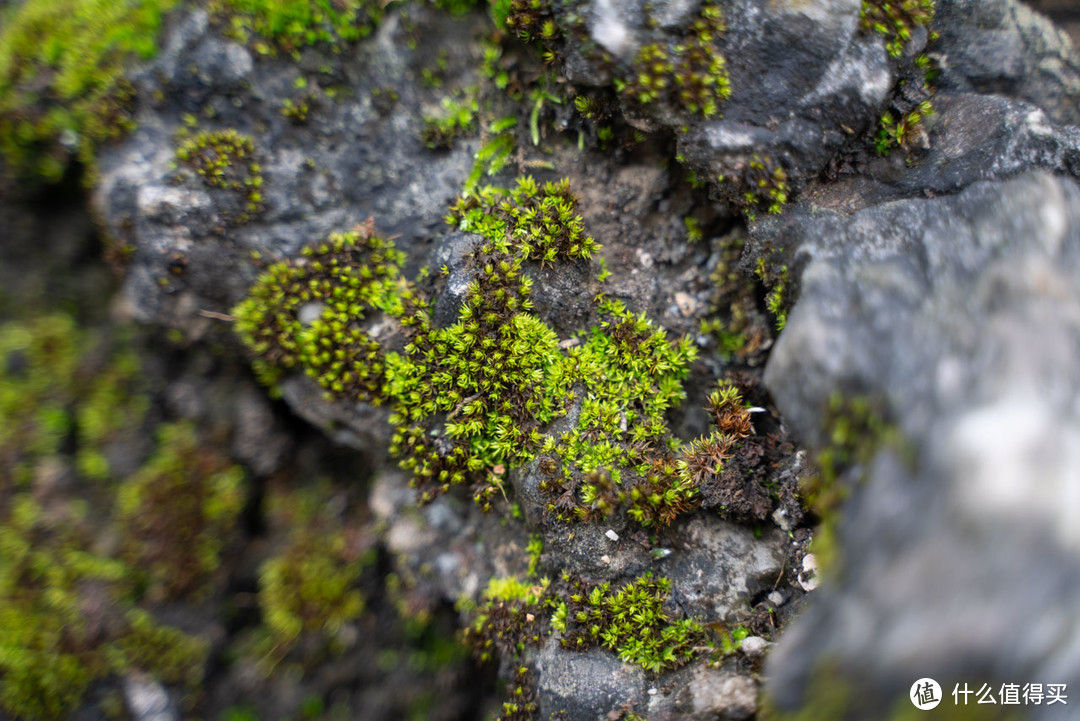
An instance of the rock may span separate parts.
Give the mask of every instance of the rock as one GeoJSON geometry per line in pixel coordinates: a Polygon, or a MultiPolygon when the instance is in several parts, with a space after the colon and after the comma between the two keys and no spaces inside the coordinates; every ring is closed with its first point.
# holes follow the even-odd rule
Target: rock
{"type": "Polygon", "coordinates": [[[941,90],[996,94],[1023,101],[1042,108],[1055,123],[1080,124],[1080,112],[1075,99],[1080,91],[1080,60],[1069,37],[1045,17],[1029,8],[1030,4],[1012,0],[942,0],[936,3],[935,28],[940,28],[940,41],[932,50],[942,58],[942,71],[936,81],[941,90]]]}
{"type": "Polygon", "coordinates": [[[749,636],[742,641],[739,645],[739,651],[748,658],[752,660],[757,660],[763,658],[768,648],[772,645],[765,639],[759,636],[749,636]]]}
{"type": "MultiPolygon", "coordinates": [[[[873,718],[916,677],[969,674],[1002,681],[1073,681],[1080,661],[1070,606],[1080,600],[1077,478],[1080,461],[1075,359],[1080,342],[1080,191],[1066,175],[1080,176],[1079,65],[1064,35],[1014,0],[939,0],[938,44],[917,28],[901,62],[926,49],[942,64],[935,114],[919,143],[882,159],[857,146],[873,131],[902,74],[878,35],[860,30],[858,0],[722,2],[726,27],[716,46],[726,59],[732,93],[709,118],[669,97],[643,105],[625,94],[619,99],[625,122],[661,139],[587,154],[562,145],[533,152],[520,141],[516,169],[549,165],[572,177],[588,230],[602,243],[612,276],[602,284],[584,264],[533,270],[535,311],[569,349],[590,325],[592,298],[601,292],[663,322],[671,336],[699,330],[711,287],[706,262],[716,248],[688,246],[682,220],[702,202],[667,164],[670,145],[701,178],[734,180],[715,189],[721,200],[737,205],[756,161],[787,177],[789,195],[804,192],[781,216],[754,220],[742,263],[752,272],[759,260],[790,269],[786,303],[796,299],[764,375],[787,425],[815,448],[829,443],[824,411],[834,392],[877,396],[912,448],[913,462],[887,451],[842,478],[852,492],[838,530],[844,572],[809,595],[805,613],[773,651],[769,677],[781,705],[806,706],[822,660],[830,660],[861,690],[847,717],[873,718]]],[[[191,341],[215,337],[206,312],[227,314],[266,264],[369,218],[404,251],[409,278],[430,259],[434,323],[451,325],[475,270],[467,258],[477,236],[445,232],[441,217],[469,174],[482,139],[475,134],[435,153],[419,142],[423,111],[476,80],[476,43],[408,43],[404,34],[459,38],[478,30],[479,14],[458,25],[425,5],[404,26],[393,21],[335,61],[329,75],[340,96],[321,99],[307,124],[288,123],[279,110],[319,68],[319,56],[260,58],[221,36],[204,11],[179,12],[165,32],[163,53],[136,76],[139,129],[102,153],[92,203],[107,235],[134,249],[123,289],[136,318],[180,330],[191,341]],[[194,109],[207,129],[233,128],[251,137],[265,179],[262,206],[245,224],[229,219],[230,199],[176,168],[176,133],[194,109]],[[442,91],[421,83],[421,69],[435,64],[436,46],[445,48],[442,91]],[[399,96],[388,107],[384,87],[399,96]]],[[[525,521],[507,520],[446,496],[419,511],[403,512],[415,499],[387,457],[390,408],[328,402],[313,380],[295,375],[279,384],[285,403],[335,441],[359,449],[378,480],[370,504],[409,601],[426,612],[482,593],[489,578],[523,574],[529,534],[542,536],[546,568],[617,584],[650,570],[672,579],[674,605],[705,622],[735,622],[761,600],[792,610],[818,583],[817,556],[791,566],[789,533],[807,530],[784,514],[760,534],[701,511],[667,528],[643,530],[618,517],[607,523],[556,526],[545,518],[536,467],[512,468],[510,480],[525,521]]],[[[571,654],[550,639],[535,655],[541,717],[597,718],[630,704],[657,718],[748,718],[756,712],[755,679],[697,662],[657,679],[601,649],[571,654]]],[[[682,34],[703,12],[696,0],[591,0],[556,4],[556,19],[567,32],[559,70],[583,94],[624,81],[641,48],[682,34]]],[[[237,454],[251,460],[272,432],[266,409],[249,403],[238,410],[237,454]]],[[[212,412],[202,384],[188,381],[169,390],[173,410],[190,416],[212,412]]],[[[710,356],[692,370],[701,387],[730,365],[710,356]]],[[[729,232],[731,210],[710,207],[709,239],[729,232]]],[[[575,423],[581,402],[545,431],[558,434],[575,423]]],[[[255,472],[272,474],[285,460],[271,453],[255,472]]],[[[745,640],[744,655],[759,659],[768,642],[745,640]]],[[[302,690],[298,680],[280,694],[296,707],[302,690]]],[[[796,468],[771,469],[794,483],[796,468]]]]}
{"type": "Polygon", "coordinates": [[[692,701],[692,713],[689,718],[704,721],[735,721],[753,717],[757,710],[757,685],[750,677],[710,668],[701,668],[690,681],[690,693],[692,701]]]}
{"type": "Polygon", "coordinates": [[[784,536],[770,533],[760,541],[754,540],[752,530],[703,514],[687,521],[681,534],[683,547],[656,565],[671,578],[683,608],[692,615],[706,621],[724,622],[730,620],[747,599],[773,587],[781,573],[784,536]]]}
{"type": "MultiPolygon", "coordinates": [[[[845,126],[861,131],[890,92],[895,78],[879,37],[858,32],[859,2],[844,0],[797,5],[741,0],[722,4],[725,27],[718,44],[730,76],[731,95],[719,108],[723,118],[704,119],[662,102],[640,105],[630,100],[623,104],[631,117],[647,118],[649,123],[683,129],[679,138],[679,151],[693,167],[708,169],[708,176],[737,174],[754,154],[780,159],[796,181],[819,169],[845,140],[845,126]]],[[[594,41],[628,66],[633,64],[640,47],[664,40],[663,30],[649,28],[651,18],[659,28],[690,25],[699,6],[682,2],[643,3],[636,0],[599,0],[575,4],[571,12],[594,19],[589,28],[594,41]]],[[[578,48],[570,46],[567,70],[571,82],[584,85],[608,85],[609,64],[578,54],[578,48]]]]}
{"type": "Polygon", "coordinates": [[[818,660],[831,658],[854,685],[880,699],[898,696],[919,674],[947,680],[960,674],[993,680],[1046,677],[1076,684],[1076,644],[1058,642],[1070,634],[1063,610],[1080,598],[1080,585],[1073,582],[1080,543],[1074,513],[1080,467],[1080,427],[1069,389],[1075,382],[1075,352],[1080,334],[1080,188],[1068,179],[1032,173],[1008,182],[977,182],[955,196],[888,203],[842,217],[829,213],[788,216],[787,232],[806,222],[801,296],[770,359],[765,378],[786,418],[808,438],[822,432],[828,397],[837,389],[881,397],[913,450],[911,466],[886,453],[869,468],[865,487],[845,509],[842,527],[843,573],[818,590],[810,611],[783,637],[772,658],[773,689],[789,703],[809,690],[818,660]],[[1028,625],[1031,607],[1040,607],[1039,634],[1028,634],[1021,646],[1002,650],[998,629],[1028,625]]]}
{"type": "Polygon", "coordinates": [[[166,690],[161,684],[147,677],[134,674],[130,674],[125,677],[123,686],[125,702],[133,721],[179,721],[180,716],[175,704],[166,690]]]}
{"type": "Polygon", "coordinates": [[[557,641],[552,640],[545,645],[537,657],[537,669],[539,674],[538,691],[540,699],[540,717],[545,718],[561,712],[568,718],[598,718],[625,703],[641,702],[646,698],[648,685],[645,672],[639,667],[624,663],[611,653],[597,648],[583,653],[560,649],[557,641]]]}

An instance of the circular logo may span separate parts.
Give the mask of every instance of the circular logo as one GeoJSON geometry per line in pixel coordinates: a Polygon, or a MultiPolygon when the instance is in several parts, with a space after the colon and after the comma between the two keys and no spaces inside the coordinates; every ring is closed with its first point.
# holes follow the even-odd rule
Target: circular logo
{"type": "Polygon", "coordinates": [[[935,708],[941,703],[942,697],[942,690],[940,685],[932,678],[921,678],[911,686],[910,697],[914,706],[921,710],[929,710],[935,708]]]}

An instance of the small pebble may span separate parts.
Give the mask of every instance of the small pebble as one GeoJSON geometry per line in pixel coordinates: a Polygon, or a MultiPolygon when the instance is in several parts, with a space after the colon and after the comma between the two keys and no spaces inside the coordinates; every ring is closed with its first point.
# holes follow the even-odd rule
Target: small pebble
{"type": "Polygon", "coordinates": [[[614,530],[610,529],[605,532],[606,537],[613,541],[619,541],[619,536],[614,530]]]}
{"type": "Polygon", "coordinates": [[[818,566],[816,558],[813,554],[807,554],[804,558],[802,564],[802,570],[797,577],[800,585],[805,591],[810,592],[817,588],[819,584],[818,571],[818,566]]]}
{"type": "Polygon", "coordinates": [[[753,659],[759,658],[763,656],[766,650],[771,644],[765,639],[759,636],[751,636],[744,639],[739,646],[739,650],[747,657],[753,659]]]}

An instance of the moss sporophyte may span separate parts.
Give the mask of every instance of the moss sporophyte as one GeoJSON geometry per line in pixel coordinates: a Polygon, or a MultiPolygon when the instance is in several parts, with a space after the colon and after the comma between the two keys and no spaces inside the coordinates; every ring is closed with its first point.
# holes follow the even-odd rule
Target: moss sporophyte
{"type": "MultiPolygon", "coordinates": [[[[253,353],[256,372],[264,382],[275,386],[287,372],[301,371],[321,385],[330,399],[390,405],[393,430],[391,447],[426,502],[458,485],[470,485],[475,502],[487,511],[506,491],[507,471],[530,464],[540,476],[548,516],[559,521],[599,521],[621,510],[643,525],[669,524],[679,513],[699,505],[698,488],[737,449],[742,433],[719,427],[707,437],[686,445],[672,435],[664,415],[686,397],[682,384],[697,353],[689,338],[669,339],[664,329],[614,300],[598,297],[594,304],[595,323],[572,343],[561,343],[558,334],[532,312],[532,274],[559,263],[587,263],[600,248],[586,233],[567,181],[540,185],[526,176],[509,190],[487,187],[454,203],[447,221],[456,228],[480,236],[467,261],[472,275],[454,322],[441,328],[433,325],[430,302],[402,274],[403,255],[369,223],[306,249],[299,257],[271,265],[234,311],[240,336],[253,353]],[[560,416],[572,419],[570,429],[556,435],[547,430],[560,416]]],[[[724,385],[720,402],[745,415],[739,392],[724,385]]]]}

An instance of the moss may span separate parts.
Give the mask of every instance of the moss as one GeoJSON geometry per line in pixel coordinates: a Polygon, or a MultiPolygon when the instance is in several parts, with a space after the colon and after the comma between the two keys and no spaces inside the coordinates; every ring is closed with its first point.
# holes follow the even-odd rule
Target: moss
{"type": "Polygon", "coordinates": [[[776,331],[782,331],[786,325],[788,306],[790,301],[785,295],[785,290],[789,283],[789,274],[787,266],[783,265],[778,268],[770,266],[764,257],[760,257],[755,268],[755,273],[760,281],[764,284],[767,290],[765,301],[767,309],[774,319],[776,331]]]}
{"type": "Polygon", "coordinates": [[[44,509],[22,492],[11,497],[9,510],[0,519],[0,617],[0,708],[20,719],[60,719],[77,705],[89,684],[112,673],[123,673],[135,669],[151,673],[166,683],[184,684],[192,691],[201,680],[209,644],[156,623],[149,614],[133,607],[136,587],[129,569],[122,563],[87,552],[86,523],[81,513],[73,505],[44,509]]]}
{"type": "Polygon", "coordinates": [[[508,235],[481,244],[471,256],[480,276],[468,288],[456,323],[443,329],[431,328],[423,311],[411,317],[406,355],[388,358],[391,395],[398,400],[392,420],[396,427],[391,450],[404,457],[403,467],[412,471],[417,485],[424,489],[425,500],[469,479],[474,481],[474,499],[486,509],[502,487],[505,468],[529,461],[547,442],[538,429],[566,411],[570,382],[557,335],[531,313],[531,280],[522,270],[527,244],[508,235]]]}
{"type": "Polygon", "coordinates": [[[262,193],[263,177],[261,167],[257,161],[253,138],[234,129],[202,131],[189,138],[183,131],[176,152],[177,161],[190,168],[200,177],[207,188],[227,190],[237,194],[243,199],[241,212],[229,220],[238,223],[247,222],[252,215],[262,210],[262,193]]]}
{"type": "Polygon", "coordinates": [[[863,29],[877,33],[885,38],[887,50],[892,57],[899,58],[903,51],[904,46],[911,38],[911,33],[914,28],[929,25],[935,14],[935,0],[863,0],[860,13],[860,21],[863,29]]]}
{"type": "Polygon", "coordinates": [[[710,314],[700,321],[699,333],[708,337],[713,341],[718,352],[727,359],[751,365],[758,361],[772,342],[772,323],[758,305],[758,291],[753,279],[744,274],[739,267],[744,245],[743,239],[736,234],[721,239],[718,251],[719,261],[709,276],[714,289],[710,304],[710,314]]]}
{"type": "Polygon", "coordinates": [[[123,78],[126,65],[134,59],[149,59],[157,53],[156,39],[163,15],[176,4],[174,0],[28,0],[8,10],[0,32],[0,151],[14,170],[23,175],[51,181],[59,180],[72,156],[92,169],[97,147],[124,134],[134,126],[129,112],[135,91],[123,78]]]}
{"type": "Polygon", "coordinates": [[[507,690],[507,700],[503,702],[500,714],[496,717],[496,721],[530,721],[535,718],[539,708],[538,698],[536,688],[536,672],[528,666],[517,666],[507,690]]]}
{"type": "Polygon", "coordinates": [[[818,452],[816,458],[818,473],[801,481],[803,497],[807,505],[821,520],[815,534],[813,549],[821,567],[828,573],[835,573],[841,562],[838,537],[842,508],[855,483],[861,482],[866,472],[866,467],[882,448],[889,447],[906,457],[908,450],[897,429],[885,420],[878,403],[865,396],[845,397],[837,393],[830,398],[823,424],[828,433],[828,444],[818,452]],[[844,478],[848,472],[854,472],[854,478],[844,478]]]}
{"type": "Polygon", "coordinates": [[[317,489],[312,492],[277,493],[270,496],[268,510],[275,523],[289,528],[285,547],[261,565],[259,577],[259,604],[262,610],[264,624],[271,634],[273,645],[270,653],[277,658],[285,655],[305,637],[314,639],[317,646],[327,646],[332,651],[342,651],[338,636],[343,627],[358,620],[365,609],[365,598],[358,585],[364,570],[373,560],[369,547],[363,543],[352,525],[337,517],[319,500],[327,495],[317,489]]]}
{"type": "Polygon", "coordinates": [[[263,379],[274,384],[286,370],[302,370],[320,382],[333,398],[390,403],[394,430],[391,447],[426,502],[458,485],[471,485],[473,500],[486,511],[505,493],[509,470],[536,460],[547,514],[560,521],[600,521],[621,510],[643,526],[666,525],[681,513],[700,504],[699,485],[710,475],[693,465],[696,459],[713,457],[712,473],[727,456],[729,441],[716,434],[686,446],[671,434],[665,415],[686,397],[682,384],[697,353],[689,337],[669,341],[666,332],[643,315],[632,314],[618,301],[596,298],[596,323],[567,351],[554,331],[531,313],[531,273],[553,263],[586,262],[599,248],[585,231],[567,182],[540,185],[525,177],[511,191],[486,188],[453,204],[448,223],[483,238],[467,259],[475,275],[463,295],[456,322],[441,328],[432,327],[428,302],[399,274],[400,255],[370,227],[306,250],[300,259],[274,264],[235,310],[238,331],[256,356],[256,368],[263,379]],[[363,330],[369,310],[397,322],[398,347],[385,350],[363,330]],[[553,421],[573,409],[577,412],[573,427],[556,438],[545,431],[553,421]]]}
{"type": "Polygon", "coordinates": [[[508,192],[489,187],[460,199],[451,210],[446,222],[466,232],[478,233],[495,242],[506,241],[508,252],[539,263],[543,266],[561,260],[588,260],[599,250],[599,245],[584,232],[583,222],[576,209],[576,199],[570,189],[569,181],[551,182],[539,186],[529,175],[520,179],[514,189],[508,192]]]}
{"type": "Polygon", "coordinates": [[[717,51],[715,44],[725,29],[721,10],[718,4],[707,2],[700,9],[692,24],[681,32],[680,36],[642,45],[629,72],[618,86],[625,97],[643,105],[661,101],[689,114],[711,118],[719,113],[720,104],[730,96],[731,90],[724,57],[717,51]]]}
{"type": "Polygon", "coordinates": [[[316,46],[325,48],[335,53],[341,52],[347,44],[369,35],[380,23],[385,13],[384,4],[370,0],[215,0],[211,6],[212,11],[227,24],[227,33],[239,42],[251,44],[257,52],[268,55],[279,51],[299,60],[302,48],[316,46]]]}
{"type": "Polygon", "coordinates": [[[688,337],[673,343],[667,340],[666,333],[642,316],[633,315],[617,302],[605,301],[600,304],[601,322],[593,328],[587,343],[570,351],[571,374],[585,387],[577,427],[563,435],[550,457],[553,462],[540,469],[550,477],[539,486],[550,499],[547,511],[559,520],[602,520],[613,513],[621,501],[629,504],[628,514],[643,525],[667,524],[681,511],[691,507],[695,488],[678,470],[674,453],[679,444],[670,434],[664,415],[685,397],[682,382],[696,353],[688,337]]]}
{"type": "Polygon", "coordinates": [[[159,443],[156,453],[137,473],[122,483],[117,493],[117,514],[123,530],[124,558],[148,575],[149,581],[148,595],[153,599],[203,598],[213,591],[213,581],[218,580],[222,553],[235,531],[236,522],[245,500],[243,470],[200,444],[194,428],[189,424],[166,424],[158,428],[159,443]]]}
{"type": "Polygon", "coordinates": [[[280,111],[283,117],[296,125],[302,125],[307,122],[313,98],[312,94],[307,94],[296,100],[286,98],[283,102],[280,111]]]}
{"type": "Polygon", "coordinates": [[[787,174],[781,162],[771,157],[753,154],[736,173],[730,176],[722,176],[717,180],[721,183],[729,183],[732,189],[727,194],[736,206],[745,213],[750,220],[754,220],[756,213],[762,211],[778,215],[788,200],[789,187],[787,181],[787,174]]]}
{"type": "Polygon", "coordinates": [[[476,87],[465,91],[460,100],[448,95],[441,99],[439,112],[424,115],[421,139],[428,148],[450,148],[454,141],[476,129],[476,116],[479,110],[479,103],[476,87]]]}
{"type": "Polygon", "coordinates": [[[80,473],[89,480],[104,481],[112,475],[107,455],[111,443],[137,435],[149,403],[143,387],[139,360],[121,336],[115,344],[100,334],[86,332],[67,314],[57,313],[0,325],[0,492],[25,485],[77,437],[75,462],[80,473]]]}
{"type": "Polygon", "coordinates": [[[555,20],[552,4],[547,0],[510,0],[503,14],[501,8],[497,13],[497,20],[501,15],[505,28],[527,42],[538,42],[542,44],[546,52],[554,54],[557,40],[563,35],[555,20]]]}
{"type": "Polygon", "coordinates": [[[693,658],[696,645],[704,639],[704,627],[692,619],[673,619],[665,608],[671,593],[671,582],[664,577],[654,578],[650,571],[614,592],[607,583],[589,588],[579,581],[571,581],[565,600],[559,603],[551,619],[551,628],[561,635],[560,644],[569,650],[583,650],[600,645],[616,652],[622,660],[638,665],[653,673],[680,666],[693,658]]]}
{"type": "Polygon", "coordinates": [[[469,614],[470,619],[462,634],[463,641],[482,664],[492,661],[498,657],[519,659],[524,655],[527,646],[538,647],[546,633],[544,616],[548,585],[546,580],[536,584],[513,577],[501,578],[492,578],[484,593],[482,603],[469,614]]]}
{"type": "Polygon", "coordinates": [[[903,114],[894,115],[893,111],[888,111],[881,116],[874,141],[875,149],[879,155],[886,156],[894,149],[909,150],[923,133],[923,121],[928,118],[934,113],[932,101],[924,100],[913,109],[903,114]]]}
{"type": "Polygon", "coordinates": [[[375,234],[371,224],[346,233],[333,234],[324,242],[305,249],[299,259],[273,264],[250,291],[248,298],[233,310],[239,335],[256,356],[255,369],[260,378],[272,386],[286,370],[301,369],[317,381],[330,394],[378,404],[384,399],[384,360],[379,344],[364,331],[363,322],[370,314],[385,312],[404,313],[402,304],[409,304],[409,291],[401,284],[400,271],[404,258],[391,242],[375,234]]]}

